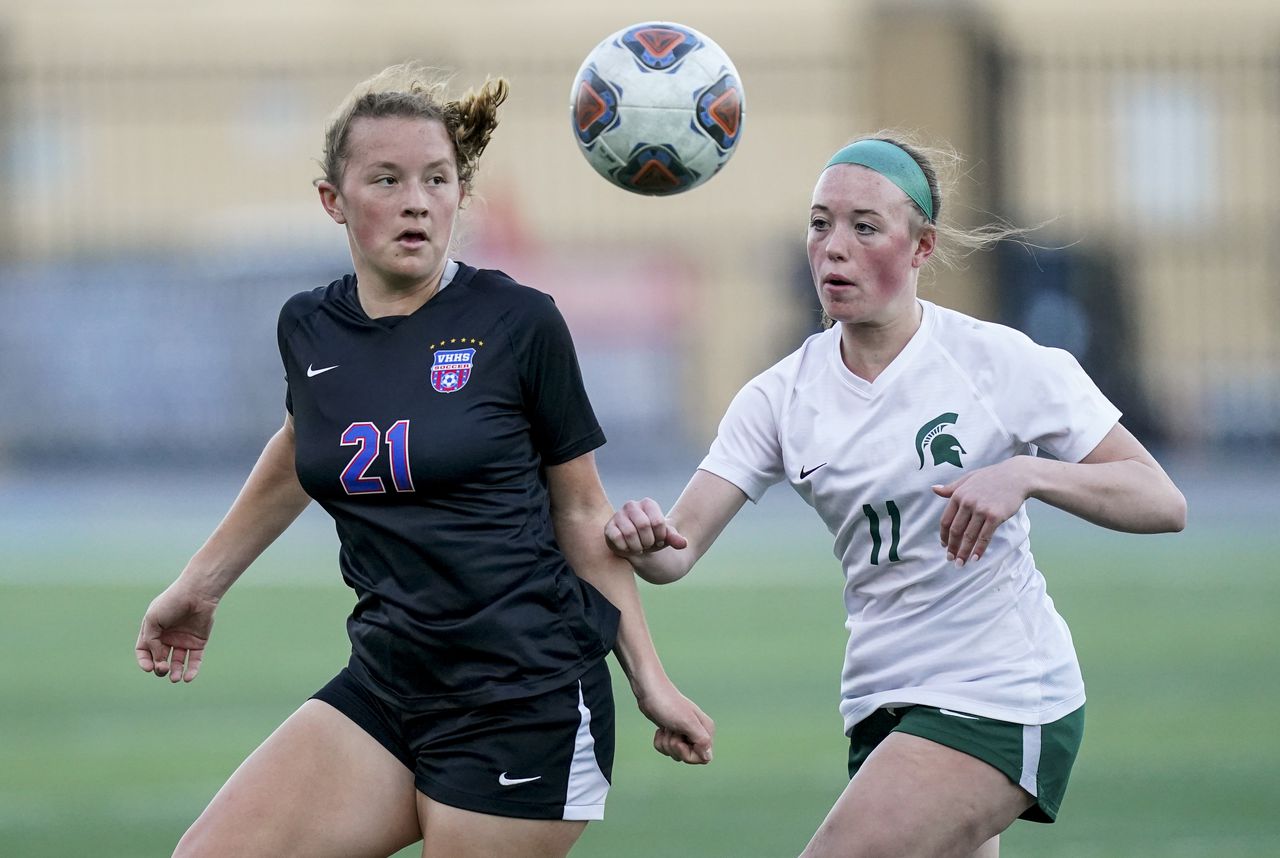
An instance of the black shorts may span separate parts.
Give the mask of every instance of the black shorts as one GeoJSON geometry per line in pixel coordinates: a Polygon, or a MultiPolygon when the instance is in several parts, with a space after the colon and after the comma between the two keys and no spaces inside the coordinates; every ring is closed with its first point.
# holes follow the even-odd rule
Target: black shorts
{"type": "Polygon", "coordinates": [[[579,678],[550,692],[474,708],[415,713],[396,710],[363,686],[346,668],[312,697],[333,706],[370,734],[414,773],[416,788],[428,797],[447,805],[478,812],[514,818],[586,820],[601,819],[610,782],[614,751],[614,710],[609,669],[603,659],[579,678]]]}

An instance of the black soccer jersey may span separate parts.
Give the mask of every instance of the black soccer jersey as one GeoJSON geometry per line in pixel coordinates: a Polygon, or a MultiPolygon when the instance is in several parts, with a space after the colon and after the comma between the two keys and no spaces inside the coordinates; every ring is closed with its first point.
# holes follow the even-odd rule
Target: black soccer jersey
{"type": "Polygon", "coordinates": [[[460,265],[449,285],[411,315],[370,319],[359,304],[354,275],[291,298],[281,312],[277,336],[288,380],[287,406],[295,419],[297,472],[303,488],[334,517],[341,545],[338,563],[358,598],[348,624],[352,671],[392,703],[419,710],[470,706],[539,693],[571,681],[606,654],[617,635],[618,612],[599,592],[572,573],[553,535],[545,470],[599,447],[605,439],[589,403],[568,329],[550,297],[497,273],[460,265]]]}

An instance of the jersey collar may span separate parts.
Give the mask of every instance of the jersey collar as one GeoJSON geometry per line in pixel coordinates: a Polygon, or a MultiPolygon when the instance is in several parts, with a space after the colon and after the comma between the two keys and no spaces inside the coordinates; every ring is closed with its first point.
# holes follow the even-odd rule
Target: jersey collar
{"type": "Polygon", "coordinates": [[[876,397],[891,386],[896,378],[909,367],[931,338],[937,308],[930,302],[917,298],[922,310],[921,323],[904,348],[879,375],[874,382],[869,382],[850,371],[841,357],[841,342],[839,322],[830,329],[831,341],[829,356],[834,371],[844,385],[862,397],[869,399],[876,397]]]}

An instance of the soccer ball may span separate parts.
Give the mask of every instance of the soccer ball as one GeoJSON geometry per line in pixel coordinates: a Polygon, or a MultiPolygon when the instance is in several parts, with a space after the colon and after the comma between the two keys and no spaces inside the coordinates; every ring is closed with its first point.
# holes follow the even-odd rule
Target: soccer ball
{"type": "Polygon", "coordinates": [[[624,190],[647,195],[668,195],[684,192],[705,182],[728,162],[740,138],[744,104],[744,94],[734,64],[715,42],[692,28],[669,22],[648,22],[630,26],[606,38],[588,54],[574,81],[571,96],[572,127],[582,153],[597,172],[624,190]]]}

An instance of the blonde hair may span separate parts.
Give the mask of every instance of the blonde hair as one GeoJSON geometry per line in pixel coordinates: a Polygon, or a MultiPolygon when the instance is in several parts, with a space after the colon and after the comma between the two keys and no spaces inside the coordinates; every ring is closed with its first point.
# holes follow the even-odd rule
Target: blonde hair
{"type": "Polygon", "coordinates": [[[917,205],[912,201],[913,226],[917,234],[928,226],[936,231],[938,240],[931,258],[950,268],[957,268],[963,258],[976,251],[987,250],[1003,240],[1014,239],[1026,234],[1028,230],[998,219],[992,222],[966,228],[956,226],[942,219],[944,200],[948,199],[961,177],[964,158],[954,149],[945,145],[928,146],[922,143],[911,133],[896,129],[886,129],[856,139],[876,139],[891,143],[906,152],[920,166],[928,185],[934,215],[932,223],[917,205]]]}
{"type": "Polygon", "coordinates": [[[350,129],[357,119],[387,117],[419,118],[441,122],[453,141],[460,183],[469,195],[480,158],[498,124],[497,109],[508,98],[509,86],[505,79],[487,79],[478,90],[469,90],[459,98],[451,100],[446,95],[451,74],[417,63],[404,63],[389,67],[356,86],[343,101],[328,123],[322,160],[323,179],[340,188],[347,160],[350,129]]]}

